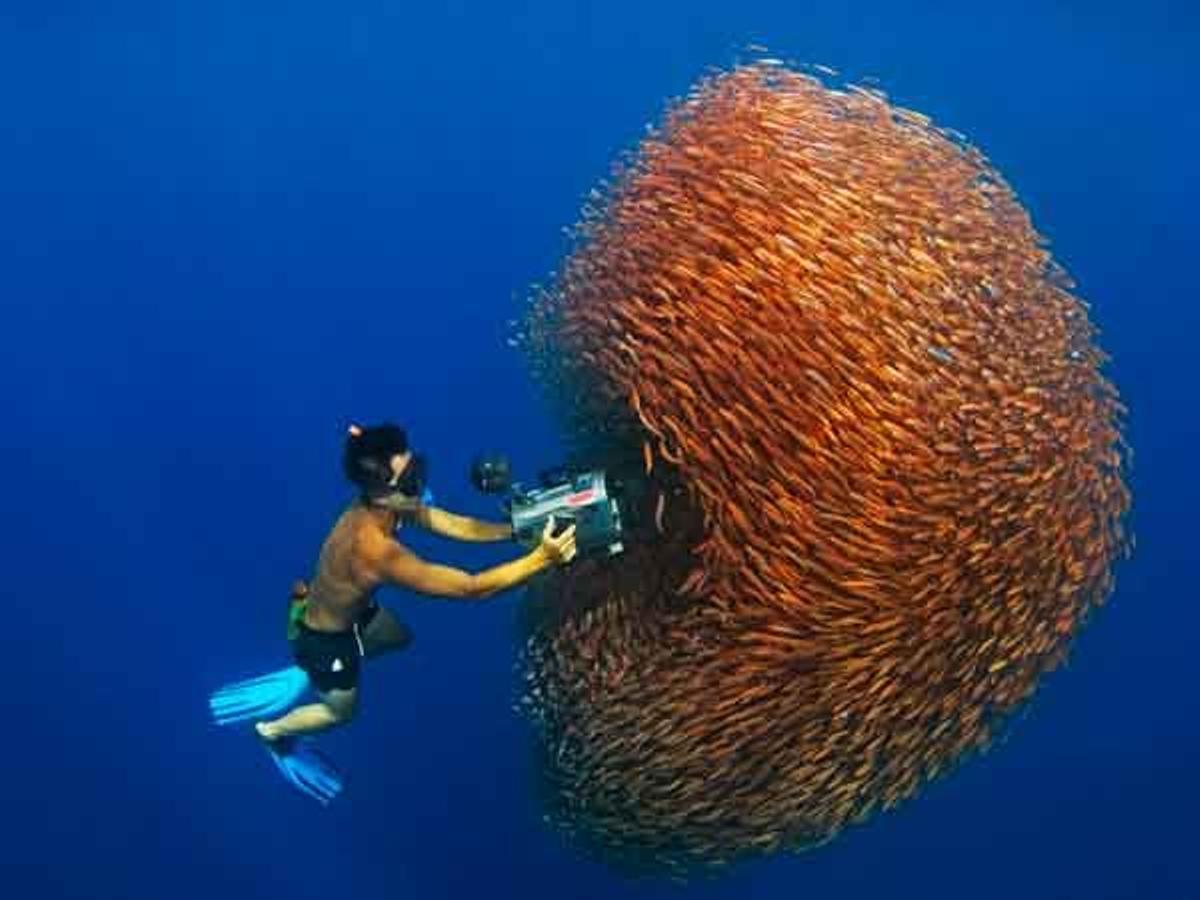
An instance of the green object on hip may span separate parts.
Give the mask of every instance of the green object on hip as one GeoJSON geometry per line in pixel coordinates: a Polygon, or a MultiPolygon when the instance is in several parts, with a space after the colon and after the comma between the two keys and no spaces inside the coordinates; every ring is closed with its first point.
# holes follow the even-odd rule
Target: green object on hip
{"type": "Polygon", "coordinates": [[[287,624],[287,637],[289,641],[293,641],[298,637],[301,624],[302,624],[308,607],[308,602],[307,597],[296,599],[292,599],[289,604],[287,624]]]}

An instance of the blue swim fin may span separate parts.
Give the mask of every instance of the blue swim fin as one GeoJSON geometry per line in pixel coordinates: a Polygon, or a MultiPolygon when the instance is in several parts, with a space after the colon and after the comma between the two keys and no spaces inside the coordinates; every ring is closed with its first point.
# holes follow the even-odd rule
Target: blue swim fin
{"type": "Polygon", "coordinates": [[[341,792],[343,785],[343,776],[329,759],[309,743],[296,738],[283,738],[266,744],[267,749],[280,774],[298,790],[311,797],[323,806],[327,805],[341,792]]]}
{"type": "Polygon", "coordinates": [[[296,703],[310,686],[307,674],[296,665],[260,677],[246,680],[224,686],[212,694],[209,701],[210,709],[217,724],[223,725],[250,719],[261,719],[283,711],[296,703]]]}

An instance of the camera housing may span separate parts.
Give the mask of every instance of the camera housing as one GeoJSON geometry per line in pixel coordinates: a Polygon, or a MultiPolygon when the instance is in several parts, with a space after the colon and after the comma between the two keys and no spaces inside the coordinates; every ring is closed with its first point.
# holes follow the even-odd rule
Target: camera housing
{"type": "Polygon", "coordinates": [[[515,538],[525,544],[536,545],[547,522],[552,516],[556,521],[556,534],[573,523],[577,529],[575,537],[578,551],[586,556],[598,553],[613,556],[623,551],[621,510],[617,500],[609,495],[604,472],[594,470],[576,474],[564,481],[532,491],[514,490],[510,497],[509,510],[515,538]]]}
{"type": "Polygon", "coordinates": [[[624,551],[622,509],[617,497],[610,491],[605,472],[601,470],[573,471],[565,468],[545,471],[539,477],[540,486],[531,490],[510,482],[510,466],[504,457],[494,454],[478,457],[472,465],[471,480],[477,489],[489,494],[506,493],[502,505],[509,515],[515,539],[526,546],[536,546],[548,520],[554,517],[556,534],[573,524],[576,528],[576,544],[579,554],[613,556],[624,551]]]}

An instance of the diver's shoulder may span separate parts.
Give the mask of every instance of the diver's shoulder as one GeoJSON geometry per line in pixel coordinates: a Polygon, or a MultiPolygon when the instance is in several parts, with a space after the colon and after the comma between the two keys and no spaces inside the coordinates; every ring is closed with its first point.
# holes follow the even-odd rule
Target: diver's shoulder
{"type": "Polygon", "coordinates": [[[367,508],[358,502],[352,503],[342,510],[331,529],[331,534],[347,534],[355,536],[379,529],[377,524],[367,508]]]}
{"type": "Polygon", "coordinates": [[[347,531],[356,556],[375,558],[388,554],[398,543],[394,533],[382,525],[377,518],[367,513],[363,514],[347,522],[347,531]]]}

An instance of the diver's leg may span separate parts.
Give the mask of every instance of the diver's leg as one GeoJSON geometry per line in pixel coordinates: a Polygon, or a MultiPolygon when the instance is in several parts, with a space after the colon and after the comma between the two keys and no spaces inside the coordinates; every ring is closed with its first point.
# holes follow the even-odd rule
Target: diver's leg
{"type": "Polygon", "coordinates": [[[348,722],[353,716],[357,700],[357,687],[346,690],[332,690],[320,693],[321,702],[298,707],[276,720],[257,723],[255,729],[261,737],[269,741],[323,731],[348,722]]]}
{"type": "Polygon", "coordinates": [[[402,623],[387,609],[380,606],[370,621],[362,631],[363,648],[365,657],[369,658],[405,649],[411,644],[413,637],[411,629],[402,623]]]}

